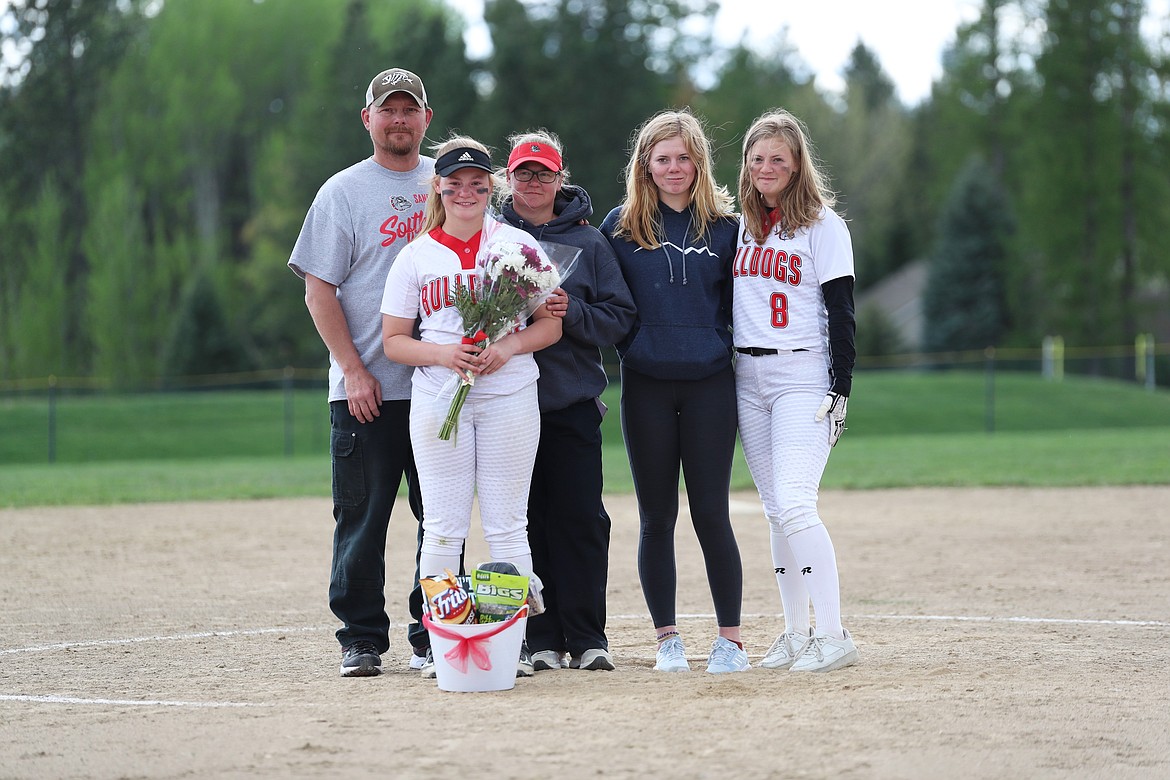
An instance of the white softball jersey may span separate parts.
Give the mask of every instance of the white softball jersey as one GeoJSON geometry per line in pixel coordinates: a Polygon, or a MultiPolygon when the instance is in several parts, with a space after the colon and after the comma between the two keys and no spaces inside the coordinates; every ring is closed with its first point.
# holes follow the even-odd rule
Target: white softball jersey
{"type": "MultiPolygon", "coordinates": [[[[421,341],[443,345],[459,343],[463,336],[463,319],[454,303],[454,295],[457,285],[469,286],[475,271],[473,249],[456,240],[445,244],[429,234],[419,237],[402,249],[386,280],[380,312],[391,316],[419,320],[421,341]]],[[[472,398],[511,394],[536,381],[540,374],[532,353],[514,355],[496,372],[477,378],[467,397],[472,398]]],[[[437,396],[453,374],[452,369],[436,365],[416,367],[412,380],[416,388],[437,396]]],[[[528,233],[501,223],[492,235],[491,241],[512,241],[536,247],[547,263],[547,257],[528,233]]]]}
{"type": "Polygon", "coordinates": [[[732,271],[734,287],[733,308],[734,342],[736,346],[820,352],[828,352],[828,318],[821,285],[833,279],[854,275],[854,261],[851,240],[843,219],[830,209],[822,209],[821,218],[809,228],[801,228],[782,239],[777,229],[772,229],[761,247],[747,231],[744,219],[740,219],[737,249],[732,271]]]}
{"type": "MultiPolygon", "coordinates": [[[[531,553],[527,537],[527,505],[532,469],[539,443],[540,423],[536,382],[540,373],[532,353],[514,355],[497,372],[476,378],[461,413],[458,430],[450,441],[440,440],[436,434],[448,410],[449,400],[438,396],[455,373],[442,365],[415,368],[410,423],[412,444],[425,506],[420,571],[423,576],[440,573],[428,570],[458,559],[458,551],[469,534],[473,499],[478,494],[481,526],[493,560],[511,560],[523,573],[532,573],[531,553]]],[[[457,285],[469,286],[475,271],[474,248],[443,234],[441,240],[430,234],[418,238],[403,249],[386,280],[381,310],[386,315],[418,320],[421,340],[438,344],[460,343],[464,333],[463,320],[453,300],[457,285]]],[[[489,241],[512,241],[532,246],[536,243],[527,233],[503,224],[496,227],[489,241]]]]}

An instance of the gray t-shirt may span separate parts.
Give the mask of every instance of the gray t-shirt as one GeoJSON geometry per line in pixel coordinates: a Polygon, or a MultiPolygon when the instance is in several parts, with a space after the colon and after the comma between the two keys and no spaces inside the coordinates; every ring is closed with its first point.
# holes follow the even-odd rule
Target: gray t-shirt
{"type": "MultiPolygon", "coordinates": [[[[308,213],[287,265],[302,279],[308,274],[334,285],[355,346],[366,367],[381,384],[383,400],[409,400],[413,367],[394,363],[385,356],[382,345],[380,305],[388,271],[402,247],[412,240],[421,226],[435,160],[423,156],[414,171],[398,172],[384,168],[371,157],[332,176],[320,189],[308,213]]],[[[335,357],[330,353],[329,401],[346,399],[344,377],[335,357]]]]}

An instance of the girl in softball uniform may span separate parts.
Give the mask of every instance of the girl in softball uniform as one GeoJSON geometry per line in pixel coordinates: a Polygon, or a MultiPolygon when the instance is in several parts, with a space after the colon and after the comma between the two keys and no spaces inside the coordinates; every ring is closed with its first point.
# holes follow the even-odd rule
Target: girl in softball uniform
{"type": "Polygon", "coordinates": [[[854,269],[851,241],[845,222],[832,209],[836,200],[818,166],[801,122],[783,109],[762,115],[750,127],[744,140],[738,192],[742,209],[737,252],[733,266],[734,290],[733,321],[737,355],[736,378],[740,438],[770,526],[771,549],[786,625],[760,664],[768,668],[826,672],[856,663],[858,656],[852,637],[841,625],[838,571],[833,544],[817,510],[819,484],[831,450],[842,433],[855,358],[854,269]],[[815,632],[810,626],[810,602],[816,618],[815,632]]]}
{"type": "MultiPolygon", "coordinates": [[[[527,508],[530,480],[541,431],[537,389],[538,369],[532,353],[559,340],[562,322],[542,303],[526,327],[521,327],[483,349],[463,342],[463,319],[449,294],[474,276],[486,209],[493,191],[492,164],[485,146],[470,138],[456,137],[440,145],[423,224],[416,239],[404,247],[387,278],[382,302],[384,351],[392,361],[414,366],[410,432],[426,512],[419,565],[420,577],[442,575],[445,569],[459,570],[459,555],[470,529],[473,496],[478,494],[482,531],[493,561],[509,561],[532,580],[532,589],[539,594],[540,581],[535,577],[527,534],[527,508]],[[457,432],[450,440],[440,440],[438,432],[447,414],[450,397],[440,398],[440,391],[453,374],[475,378],[462,411],[457,432]]],[[[541,249],[527,233],[504,224],[496,226],[492,238],[526,244],[541,249]]],[[[521,661],[520,674],[531,674],[531,663],[521,661]]]]}

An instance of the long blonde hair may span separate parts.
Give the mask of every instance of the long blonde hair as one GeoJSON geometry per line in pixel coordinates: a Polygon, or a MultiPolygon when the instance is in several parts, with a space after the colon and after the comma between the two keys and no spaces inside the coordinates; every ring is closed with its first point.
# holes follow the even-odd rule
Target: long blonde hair
{"type": "Polygon", "coordinates": [[[681,138],[696,168],[696,176],[688,194],[694,214],[695,238],[705,238],[709,225],[719,218],[733,215],[733,201],[726,188],[715,183],[711,145],[698,118],[688,110],[663,110],[649,118],[635,133],[635,138],[625,174],[626,198],[614,235],[627,237],[645,249],[656,249],[660,244],[661,232],[658,191],[649,171],[651,149],[661,141],[676,137],[681,138]]]}
{"type": "MultiPolygon", "coordinates": [[[[424,213],[423,223],[415,237],[425,236],[432,230],[443,225],[446,219],[445,208],[436,190],[441,177],[436,172],[429,181],[429,190],[424,213]]],[[[469,136],[453,135],[446,140],[431,146],[436,160],[453,149],[464,147],[476,149],[490,156],[490,151],[487,146],[469,136]]],[[[501,188],[496,174],[488,173],[488,180],[492,193],[489,202],[489,209],[501,188]]]]}
{"type": "Polygon", "coordinates": [[[792,231],[802,227],[809,227],[819,219],[822,208],[834,208],[837,196],[829,187],[828,178],[820,169],[818,160],[803,123],[791,113],[783,109],[775,109],[764,114],[752,122],[744,138],[738,185],[739,202],[748,231],[759,245],[766,241],[767,207],[760,192],[752,185],[748,157],[753,147],[762,140],[778,139],[788,146],[797,164],[797,171],[778,197],[783,230],[792,231]]]}

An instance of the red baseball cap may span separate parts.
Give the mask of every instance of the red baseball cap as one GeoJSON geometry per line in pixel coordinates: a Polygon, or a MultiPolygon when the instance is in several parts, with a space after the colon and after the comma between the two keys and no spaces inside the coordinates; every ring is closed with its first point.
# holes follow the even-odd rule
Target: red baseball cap
{"type": "Polygon", "coordinates": [[[521,164],[530,161],[538,162],[555,172],[562,171],[562,159],[560,153],[553,147],[547,144],[536,142],[526,142],[517,145],[511,152],[508,161],[507,169],[510,174],[521,164]]]}

